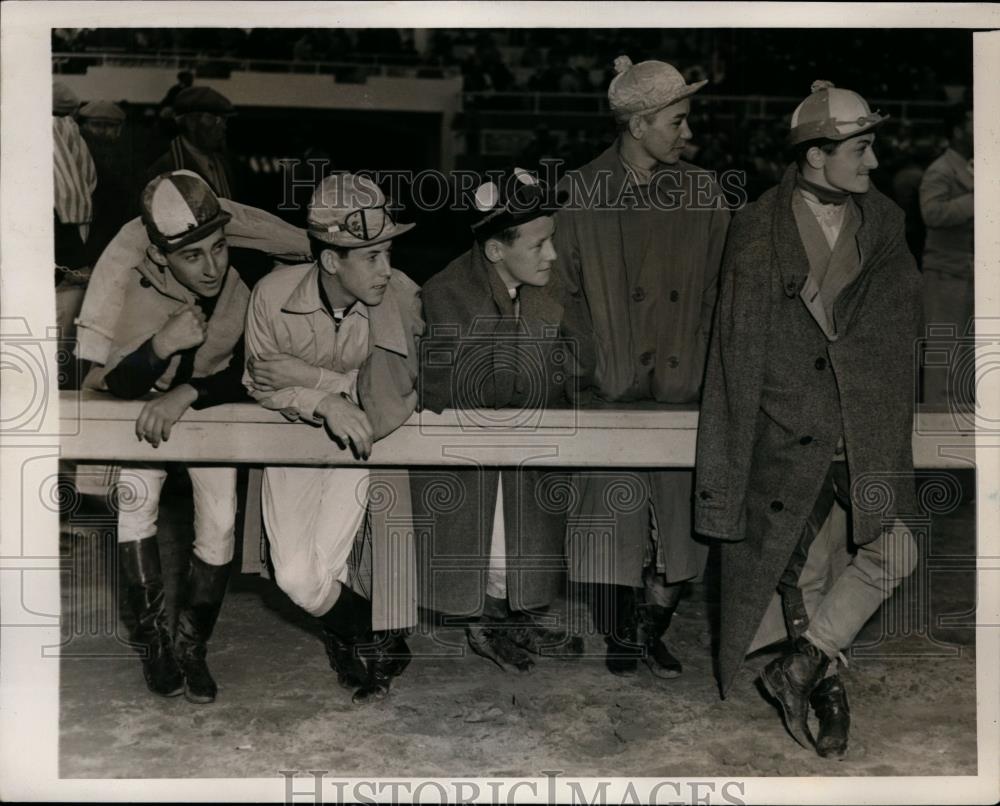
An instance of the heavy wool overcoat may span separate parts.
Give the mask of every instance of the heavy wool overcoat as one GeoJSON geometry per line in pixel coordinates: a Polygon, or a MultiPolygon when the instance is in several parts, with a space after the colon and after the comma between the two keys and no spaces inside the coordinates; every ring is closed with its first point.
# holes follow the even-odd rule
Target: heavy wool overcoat
{"type": "MultiPolygon", "coordinates": [[[[558,266],[571,290],[585,299],[593,325],[597,350],[593,394],[606,402],[650,400],[675,404],[698,402],[716,297],[718,276],[730,214],[721,202],[721,191],[710,174],[686,162],[661,166],[644,200],[632,184],[618,153],[618,141],[591,162],[563,178],[560,187],[568,192],[569,200],[556,216],[558,266]]],[[[668,583],[696,577],[703,569],[708,547],[692,535],[691,510],[692,472],[685,470],[655,471],[590,471],[573,474],[576,502],[570,517],[571,576],[578,581],[640,586],[650,531],[650,508],[654,513],[668,583]]]]}
{"type": "MultiPolygon", "coordinates": [[[[522,414],[570,405],[574,392],[593,365],[593,348],[580,302],[565,297],[560,286],[520,287],[518,319],[507,289],[476,245],[428,281],[423,288],[424,312],[427,328],[419,349],[421,407],[438,413],[444,409],[512,409],[511,427],[526,420],[522,414]]],[[[464,469],[456,467],[411,470],[412,503],[418,538],[418,578],[422,605],[445,614],[474,616],[482,612],[499,480],[502,475],[508,598],[512,609],[529,610],[548,605],[565,579],[565,474],[528,467],[464,469]]],[[[489,423],[503,424],[491,416],[489,423]]]]}
{"type": "Polygon", "coordinates": [[[833,303],[838,339],[829,342],[798,296],[810,269],[792,210],[796,168],[792,165],[777,186],[735,216],[727,243],[719,302],[710,350],[700,416],[695,491],[695,528],[699,533],[722,540],[722,585],[719,669],[721,692],[725,694],[741,664],[822,485],[839,439],[843,435],[851,480],[853,540],[858,546],[877,539],[885,523],[915,511],[912,445],[914,398],[914,348],[921,328],[921,280],[905,242],[903,212],[876,189],[853,197],[863,220],[856,236],[861,272],[833,303]]]}

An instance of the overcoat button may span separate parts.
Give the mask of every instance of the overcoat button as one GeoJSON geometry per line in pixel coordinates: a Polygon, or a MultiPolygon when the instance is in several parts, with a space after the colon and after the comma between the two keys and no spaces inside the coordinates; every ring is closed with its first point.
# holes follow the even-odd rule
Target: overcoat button
{"type": "Polygon", "coordinates": [[[812,437],[807,435],[802,437],[799,441],[801,445],[805,446],[810,444],[813,440],[812,437]]]}
{"type": "Polygon", "coordinates": [[[640,360],[641,364],[645,366],[650,364],[651,360],[652,362],[653,352],[647,351],[640,356],[640,360]]]}
{"type": "Polygon", "coordinates": [[[774,512],[781,512],[783,509],[783,502],[775,500],[770,503],[770,509],[774,512]]]}
{"type": "Polygon", "coordinates": [[[815,368],[821,371],[825,369],[827,365],[826,359],[822,357],[816,359],[815,364],[815,368]]]}
{"type": "Polygon", "coordinates": [[[644,301],[646,297],[645,290],[641,287],[635,287],[632,292],[632,297],[633,301],[638,303],[644,301]]]}
{"type": "Polygon", "coordinates": [[[667,361],[668,366],[671,368],[677,368],[679,365],[679,361],[678,357],[674,356],[670,356],[667,361]]]}
{"type": "Polygon", "coordinates": [[[677,302],[679,299],[679,292],[673,289],[670,293],[670,301],[673,302],[677,302]]]}
{"type": "Polygon", "coordinates": [[[700,490],[699,495],[700,499],[704,501],[710,500],[712,498],[712,494],[706,490],[700,490]]]}

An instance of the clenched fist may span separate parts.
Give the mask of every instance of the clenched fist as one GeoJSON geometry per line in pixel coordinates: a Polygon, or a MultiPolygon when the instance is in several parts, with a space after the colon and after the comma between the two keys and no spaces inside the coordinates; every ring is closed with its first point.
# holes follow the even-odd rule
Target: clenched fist
{"type": "Polygon", "coordinates": [[[205,315],[198,306],[193,303],[189,303],[172,315],[163,327],[153,338],[152,346],[155,353],[160,359],[166,359],[178,352],[198,346],[204,342],[207,328],[205,315]]]}

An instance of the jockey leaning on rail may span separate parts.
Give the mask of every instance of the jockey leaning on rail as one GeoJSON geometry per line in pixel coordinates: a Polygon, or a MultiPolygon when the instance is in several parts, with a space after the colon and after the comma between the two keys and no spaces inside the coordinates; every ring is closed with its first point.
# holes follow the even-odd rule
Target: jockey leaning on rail
{"type": "MultiPolygon", "coordinates": [[[[247,399],[242,384],[243,327],[251,289],[275,262],[262,250],[229,248],[224,227],[231,218],[207,184],[191,171],[175,171],[154,178],[141,193],[142,220],[150,242],[145,258],[133,267],[107,266],[113,282],[93,284],[87,294],[121,297],[85,300],[85,311],[116,311],[111,325],[105,316],[103,329],[109,339],[102,364],[95,366],[86,380],[87,387],[107,390],[117,397],[134,400],[154,392],[135,423],[135,436],[157,447],[187,410],[247,399]]],[[[219,614],[233,558],[236,505],[236,467],[187,465],[194,496],[194,546],[181,596],[175,636],[169,634],[157,533],[159,497],[167,472],[161,463],[125,467],[122,482],[133,488],[134,500],[118,511],[119,563],[135,625],[132,639],[146,649],[143,671],[150,691],[167,697],[183,693],[194,703],[213,702],[218,690],[206,664],[206,646],[219,614]]],[[[87,314],[88,328],[103,318],[87,314]]],[[[130,250],[118,248],[110,254],[128,255],[130,250]]]]}
{"type": "MultiPolygon", "coordinates": [[[[476,215],[472,228],[477,243],[424,284],[423,299],[428,331],[421,343],[421,402],[424,409],[545,409],[572,406],[582,379],[592,368],[593,342],[583,301],[571,298],[553,277],[556,195],[531,173],[519,168],[480,185],[474,195],[476,215]]],[[[550,561],[564,553],[566,514],[556,492],[564,475],[526,465],[515,468],[453,468],[445,474],[432,470],[411,473],[413,506],[420,522],[433,524],[429,538],[418,543],[418,570],[422,605],[467,621],[466,632],[471,649],[502,667],[526,671],[535,664],[529,654],[582,654],[582,640],[571,641],[535,620],[565,589],[564,573],[550,561]],[[458,508],[438,507],[433,492],[446,478],[456,484],[465,502],[478,502],[458,508]],[[458,555],[473,560],[463,568],[456,568],[451,560],[458,555]]]]}
{"type": "MultiPolygon", "coordinates": [[[[309,204],[308,229],[315,261],[274,271],[255,288],[247,316],[247,368],[244,381],[251,394],[266,408],[277,410],[290,419],[324,427],[359,459],[368,459],[375,441],[394,431],[410,417],[416,405],[417,355],[416,340],[423,330],[419,287],[389,264],[392,240],[414,226],[395,223],[380,188],[364,177],[342,174],[327,177],[317,188],[309,204]]],[[[417,621],[411,528],[399,525],[411,519],[407,470],[370,471],[364,467],[269,467],[265,469],[262,494],[263,512],[277,583],[297,605],[321,621],[329,661],[343,687],[355,688],[356,704],[382,698],[411,657],[402,632],[417,621]]],[[[330,459],[340,459],[340,451],[330,443],[330,459]]]]}

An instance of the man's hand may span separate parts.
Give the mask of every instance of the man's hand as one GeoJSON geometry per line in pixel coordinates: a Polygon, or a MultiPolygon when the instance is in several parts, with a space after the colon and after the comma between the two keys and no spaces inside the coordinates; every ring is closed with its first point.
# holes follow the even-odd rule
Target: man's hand
{"type": "Polygon", "coordinates": [[[206,336],[206,319],[204,314],[198,306],[193,303],[188,303],[171,316],[166,323],[153,338],[152,346],[157,357],[164,360],[178,352],[201,345],[204,341],[206,336]]]}
{"type": "Polygon", "coordinates": [[[367,460],[371,454],[373,439],[373,430],[365,412],[347,398],[339,394],[328,394],[316,408],[315,413],[324,419],[329,430],[340,442],[352,445],[356,457],[367,460]]]}
{"type": "Polygon", "coordinates": [[[189,384],[182,384],[159,397],[145,404],[136,422],[135,432],[139,440],[145,439],[156,448],[161,441],[168,441],[172,427],[198,397],[197,391],[189,384]]]}
{"type": "Polygon", "coordinates": [[[290,387],[297,386],[315,388],[320,378],[320,369],[309,364],[300,358],[282,353],[264,354],[258,358],[248,357],[247,368],[255,389],[262,392],[271,392],[290,387]]]}

